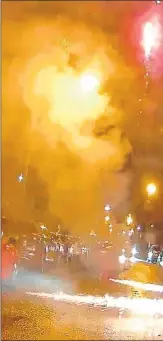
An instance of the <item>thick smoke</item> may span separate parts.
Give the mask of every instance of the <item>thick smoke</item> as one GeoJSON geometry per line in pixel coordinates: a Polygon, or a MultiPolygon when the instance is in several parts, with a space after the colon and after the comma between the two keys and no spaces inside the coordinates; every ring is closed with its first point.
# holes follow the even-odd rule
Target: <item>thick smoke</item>
{"type": "MultiPolygon", "coordinates": [[[[113,208],[125,207],[128,196],[128,189],[131,175],[117,172],[123,169],[126,159],[131,151],[131,146],[126,137],[122,137],[121,125],[124,117],[111,103],[111,93],[102,92],[103,85],[111,78],[117,77],[119,70],[123,73],[123,64],[116,52],[109,43],[109,39],[101,30],[79,21],[75,21],[65,16],[58,16],[53,19],[37,15],[34,20],[28,17],[23,22],[23,18],[17,22],[6,21],[4,16],[3,31],[3,40],[10,39],[10,44],[4,41],[3,45],[4,65],[3,63],[4,94],[3,115],[10,111],[13,124],[20,127],[24,133],[27,117],[26,108],[30,114],[30,124],[28,134],[24,136],[26,147],[22,146],[30,155],[30,160],[38,169],[40,174],[48,184],[50,201],[50,210],[62,218],[68,226],[76,231],[87,230],[93,228],[102,228],[104,202],[109,201],[113,208]],[[86,85],[82,86],[82,76],[91,76],[98,82],[93,89],[87,91],[88,77],[86,85]]],[[[4,128],[8,137],[10,131],[6,117],[4,121],[4,128]]],[[[13,133],[10,139],[15,138],[13,133]]]]}

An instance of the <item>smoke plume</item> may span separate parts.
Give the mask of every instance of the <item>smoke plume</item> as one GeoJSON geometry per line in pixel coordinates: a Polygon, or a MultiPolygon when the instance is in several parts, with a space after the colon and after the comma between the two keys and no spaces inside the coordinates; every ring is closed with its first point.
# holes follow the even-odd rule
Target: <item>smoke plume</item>
{"type": "MultiPolygon", "coordinates": [[[[4,3],[3,30],[3,64],[4,94],[3,100],[4,130],[4,139],[15,140],[15,128],[21,132],[15,143],[19,158],[23,154],[27,153],[29,162],[33,163],[47,183],[49,191],[49,210],[60,216],[70,228],[75,231],[87,230],[93,228],[102,229],[103,211],[104,204],[108,201],[115,210],[126,205],[128,198],[128,191],[131,174],[118,172],[123,169],[129,154],[131,153],[131,146],[127,138],[122,135],[122,126],[124,115],[112,103],[112,94],[101,90],[108,80],[118,76],[119,70],[123,73],[123,62],[109,42],[108,36],[99,28],[92,26],[80,19],[72,20],[68,12],[52,17],[47,13],[43,14],[26,12],[27,3],[23,3],[17,12],[17,21],[13,21],[17,5],[12,14],[4,3]],[[12,130],[8,122],[9,114],[12,125],[12,130]],[[21,134],[23,142],[20,149],[20,138],[21,134]],[[21,155],[19,149],[24,150],[21,155]]],[[[31,6],[31,12],[39,5],[36,3],[31,6]]]]}

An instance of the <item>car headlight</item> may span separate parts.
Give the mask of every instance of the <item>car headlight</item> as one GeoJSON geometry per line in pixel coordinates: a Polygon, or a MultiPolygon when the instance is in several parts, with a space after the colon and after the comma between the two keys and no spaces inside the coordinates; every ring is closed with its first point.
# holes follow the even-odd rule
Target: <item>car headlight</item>
{"type": "Polygon", "coordinates": [[[121,255],[120,257],[119,255],[119,262],[120,264],[124,264],[126,261],[126,256],[125,255],[121,255]]]}

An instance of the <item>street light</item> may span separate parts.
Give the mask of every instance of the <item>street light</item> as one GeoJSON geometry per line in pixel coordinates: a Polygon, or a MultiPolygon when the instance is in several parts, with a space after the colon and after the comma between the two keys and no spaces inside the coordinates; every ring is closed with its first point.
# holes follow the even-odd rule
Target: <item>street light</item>
{"type": "Polygon", "coordinates": [[[150,197],[155,195],[157,190],[156,184],[152,182],[148,184],[146,188],[148,196],[150,197]]]}
{"type": "Polygon", "coordinates": [[[96,234],[94,230],[91,230],[90,235],[91,236],[96,236],[96,234]]]}
{"type": "Polygon", "coordinates": [[[40,230],[47,230],[47,227],[45,225],[41,224],[40,228],[42,229],[40,230]]]}
{"type": "Polygon", "coordinates": [[[110,219],[111,218],[107,215],[105,218],[105,222],[108,222],[110,219]]]}
{"type": "Polygon", "coordinates": [[[22,172],[18,177],[18,181],[21,183],[22,182],[24,178],[22,172]]]}
{"type": "Polygon", "coordinates": [[[106,204],[108,205],[105,205],[105,211],[107,211],[107,212],[111,210],[111,209],[110,205],[106,204]]]}

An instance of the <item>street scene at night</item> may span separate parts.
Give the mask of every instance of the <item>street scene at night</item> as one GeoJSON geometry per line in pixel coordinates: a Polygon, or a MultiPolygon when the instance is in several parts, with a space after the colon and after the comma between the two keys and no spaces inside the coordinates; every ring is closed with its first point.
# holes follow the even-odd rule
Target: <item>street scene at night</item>
{"type": "Polygon", "coordinates": [[[163,5],[162,1],[13,1],[3,0],[1,4],[2,22],[2,177],[1,241],[1,340],[163,340],[163,130],[163,5]]]}

